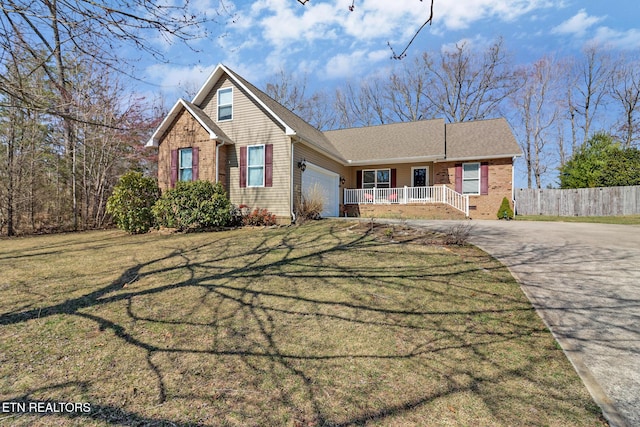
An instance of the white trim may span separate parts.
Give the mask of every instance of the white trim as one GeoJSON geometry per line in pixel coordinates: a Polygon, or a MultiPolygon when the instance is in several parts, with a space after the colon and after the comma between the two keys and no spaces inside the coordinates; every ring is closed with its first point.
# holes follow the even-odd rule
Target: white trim
{"type": "Polygon", "coordinates": [[[517,157],[521,156],[521,154],[506,154],[502,155],[477,156],[461,158],[446,158],[439,160],[434,161],[436,162],[449,162],[453,161],[460,162],[471,162],[483,160],[503,159],[517,157]]]}
{"type": "Polygon", "coordinates": [[[464,195],[481,195],[482,170],[482,166],[480,162],[467,162],[462,164],[462,184],[461,182],[462,188],[461,188],[463,196],[464,195]],[[465,175],[465,165],[475,165],[473,164],[478,165],[478,191],[473,193],[465,193],[464,191],[465,175]]]}
{"type": "Polygon", "coordinates": [[[296,132],[290,127],[252,92],[247,86],[241,83],[241,82],[234,73],[222,64],[218,64],[214,70],[207,79],[205,83],[201,88],[192,101],[193,104],[198,105],[202,102],[212,89],[215,84],[221,78],[223,73],[226,73],[229,78],[233,80],[234,83],[249,94],[255,102],[259,104],[263,108],[279,123],[285,128],[285,134],[289,136],[296,135],[296,132]]]}
{"type": "MultiPolygon", "coordinates": [[[[266,144],[255,144],[247,146],[247,150],[246,169],[247,167],[246,175],[247,179],[246,186],[248,188],[261,188],[265,187],[266,179],[266,144]],[[250,156],[249,154],[250,148],[255,148],[258,147],[263,147],[262,180],[262,185],[250,185],[249,180],[250,182],[250,178],[249,169],[250,168],[249,161],[250,156]]],[[[259,166],[253,166],[257,168],[259,166]]]]}
{"type": "Polygon", "coordinates": [[[432,156],[428,156],[406,157],[401,158],[379,159],[372,160],[360,161],[347,160],[346,166],[364,166],[386,164],[401,164],[412,163],[429,162],[444,161],[444,155],[436,155],[432,156]]]}
{"type": "Polygon", "coordinates": [[[426,169],[426,187],[430,186],[430,170],[429,166],[415,166],[411,168],[411,187],[416,187],[414,180],[415,174],[414,176],[414,171],[417,169],[426,169]]]}
{"type": "Polygon", "coordinates": [[[294,162],[295,142],[293,138],[291,138],[291,148],[290,155],[291,153],[290,164],[290,179],[289,183],[290,201],[290,207],[292,222],[296,222],[296,215],[294,211],[294,162]]]}
{"type": "Polygon", "coordinates": [[[177,181],[184,181],[180,178],[182,178],[182,171],[187,169],[191,170],[191,179],[193,182],[193,147],[181,147],[183,148],[178,148],[178,174],[177,181]],[[182,152],[186,150],[190,150],[191,152],[191,162],[190,167],[183,167],[182,162],[182,152]]]}
{"type": "Polygon", "coordinates": [[[231,87],[222,87],[217,90],[216,95],[216,116],[217,122],[228,122],[233,120],[234,112],[234,101],[233,99],[234,93],[232,85],[231,87]],[[222,105],[224,107],[231,106],[231,118],[222,120],[220,118],[220,107],[221,109],[220,100],[220,93],[223,91],[231,91],[231,103],[222,105]]]}
{"type": "Polygon", "coordinates": [[[147,147],[158,147],[162,135],[165,133],[169,126],[175,119],[180,111],[181,107],[186,109],[191,115],[209,134],[210,140],[218,140],[226,143],[230,143],[230,141],[217,135],[214,130],[201,120],[200,116],[193,111],[187,103],[186,101],[181,98],[173,105],[170,111],[158,127],[154,132],[151,137],[145,145],[147,147]]]}
{"type": "Polygon", "coordinates": [[[366,188],[391,188],[392,186],[391,168],[378,168],[374,169],[363,169],[362,172],[362,180],[361,184],[363,189],[366,188]],[[378,187],[377,184],[378,184],[377,175],[378,171],[381,171],[384,170],[388,171],[389,176],[388,187],[378,187]],[[365,181],[364,183],[364,178],[365,172],[372,172],[373,170],[375,178],[374,182],[374,186],[372,187],[364,187],[365,181]]]}

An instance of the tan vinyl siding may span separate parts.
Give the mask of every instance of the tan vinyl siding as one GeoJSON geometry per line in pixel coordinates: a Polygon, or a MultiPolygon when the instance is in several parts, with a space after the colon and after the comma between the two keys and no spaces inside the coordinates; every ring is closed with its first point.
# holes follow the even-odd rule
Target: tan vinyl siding
{"type": "Polygon", "coordinates": [[[184,109],[176,118],[165,134],[159,146],[158,153],[158,179],[159,187],[163,190],[170,188],[171,172],[171,150],[192,147],[199,147],[199,179],[215,182],[215,141],[211,140],[208,133],[193,116],[184,109]]]}
{"type": "Polygon", "coordinates": [[[217,116],[217,92],[219,88],[233,87],[233,117],[230,121],[215,122],[225,134],[233,141],[234,145],[226,146],[226,166],[228,189],[231,202],[237,206],[246,205],[250,208],[267,208],[271,212],[278,216],[280,221],[285,222],[291,218],[290,195],[290,138],[286,136],[283,129],[239,87],[234,85],[225,75],[216,84],[200,106],[204,112],[215,120],[217,116]],[[240,176],[239,163],[240,147],[259,144],[273,144],[273,187],[249,188],[240,188],[239,182],[240,176]]]}

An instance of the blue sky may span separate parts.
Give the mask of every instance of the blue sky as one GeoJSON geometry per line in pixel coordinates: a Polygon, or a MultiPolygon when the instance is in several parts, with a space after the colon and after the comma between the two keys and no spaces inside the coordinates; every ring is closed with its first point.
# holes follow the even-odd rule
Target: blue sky
{"type": "MultiPolygon", "coordinates": [[[[163,40],[149,40],[164,50],[169,63],[141,61],[138,77],[145,82],[139,89],[145,92],[161,92],[171,106],[178,97],[197,90],[217,63],[224,63],[260,87],[282,69],[298,75],[307,74],[310,84],[330,90],[346,81],[357,81],[372,73],[380,73],[399,64],[392,58],[387,42],[400,51],[429,14],[429,2],[416,0],[355,0],[355,11],[349,12],[350,0],[309,0],[305,7],[296,0],[224,0],[225,8],[218,23],[210,25],[208,37],[192,42],[195,52],[181,44],[163,40]]],[[[539,0],[435,0],[433,25],[424,29],[410,49],[409,55],[442,49],[462,41],[481,47],[501,36],[517,63],[528,63],[548,53],[562,55],[576,53],[588,42],[594,41],[622,50],[640,50],[640,5],[634,0],[603,1],[539,0]]],[[[193,0],[198,9],[212,14],[220,7],[218,0],[193,0]]]]}

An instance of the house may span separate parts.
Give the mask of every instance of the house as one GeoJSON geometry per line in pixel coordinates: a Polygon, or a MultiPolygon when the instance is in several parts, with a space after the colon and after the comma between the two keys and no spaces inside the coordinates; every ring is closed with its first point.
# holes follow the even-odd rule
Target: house
{"type": "Polygon", "coordinates": [[[503,198],[513,199],[513,162],[521,151],[505,119],[449,124],[440,119],[320,132],[226,66],[218,65],[191,102],[179,98],[146,145],[158,147],[158,181],[162,190],[173,187],[178,180],[208,180],[222,183],[234,205],[266,208],[277,216],[280,222],[289,222],[294,219],[298,200],[313,186],[320,186],[325,200],[323,216],[329,217],[347,214],[364,216],[401,215],[416,217],[449,217],[494,218],[503,198]]]}

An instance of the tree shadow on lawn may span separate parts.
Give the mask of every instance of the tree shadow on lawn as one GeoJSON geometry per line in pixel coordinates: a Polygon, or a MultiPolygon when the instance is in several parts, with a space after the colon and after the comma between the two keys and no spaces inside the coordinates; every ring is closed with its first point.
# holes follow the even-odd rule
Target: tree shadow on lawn
{"type": "MultiPolygon", "coordinates": [[[[114,377],[92,377],[79,373],[82,393],[92,399],[92,413],[83,417],[115,425],[361,425],[371,422],[400,422],[423,424],[446,419],[464,423],[489,421],[512,425],[514,412],[524,424],[563,420],[567,426],[584,415],[589,396],[564,387],[565,380],[552,375],[567,363],[526,300],[507,290],[485,289],[482,283],[504,281],[505,289],[516,285],[506,278],[499,263],[482,261],[461,262],[448,252],[378,241],[363,233],[346,233],[343,227],[334,226],[324,235],[295,228],[263,234],[237,254],[237,242],[227,239],[213,240],[128,267],[109,285],[64,303],[0,315],[3,328],[53,316],[72,316],[99,329],[97,340],[118,341],[116,354],[137,372],[129,372],[112,361],[107,365],[96,355],[97,369],[114,369],[114,377]],[[99,391],[119,387],[129,400],[120,406],[99,391]],[[429,256],[428,268],[415,261],[429,256]],[[134,404],[136,392],[142,404],[134,404]],[[167,283],[150,287],[151,282],[167,283]]],[[[14,400],[30,401],[43,394],[42,387],[14,396],[14,400]]],[[[598,409],[588,408],[586,414],[596,421],[598,409]]]]}

